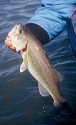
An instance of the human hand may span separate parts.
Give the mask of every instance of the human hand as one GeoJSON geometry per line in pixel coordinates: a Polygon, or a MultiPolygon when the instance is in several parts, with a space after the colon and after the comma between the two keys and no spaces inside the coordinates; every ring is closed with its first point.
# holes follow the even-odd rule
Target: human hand
{"type": "Polygon", "coordinates": [[[6,37],[5,43],[8,47],[9,48],[15,52],[16,52],[16,50],[14,46],[12,44],[12,40],[11,42],[10,37],[6,37]]]}

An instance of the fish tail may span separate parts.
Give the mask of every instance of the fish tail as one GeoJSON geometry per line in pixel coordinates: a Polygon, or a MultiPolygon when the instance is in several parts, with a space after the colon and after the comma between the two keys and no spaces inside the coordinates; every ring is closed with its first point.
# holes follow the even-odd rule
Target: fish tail
{"type": "Polygon", "coordinates": [[[54,108],[56,115],[59,115],[64,109],[71,114],[73,114],[73,111],[69,104],[66,102],[62,103],[58,104],[60,105],[55,105],[54,103],[54,108]]]}
{"type": "Polygon", "coordinates": [[[65,108],[67,112],[72,113],[73,113],[73,111],[69,104],[66,102],[64,103],[63,104],[64,110],[65,108]]]}

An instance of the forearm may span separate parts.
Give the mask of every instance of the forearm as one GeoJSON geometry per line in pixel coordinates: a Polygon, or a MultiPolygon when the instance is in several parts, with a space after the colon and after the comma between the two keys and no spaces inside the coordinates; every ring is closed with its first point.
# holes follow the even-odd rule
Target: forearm
{"type": "Polygon", "coordinates": [[[67,0],[69,1],[63,0],[42,0],[41,7],[36,11],[34,16],[29,20],[27,25],[26,25],[33,34],[39,39],[42,44],[44,44],[48,42],[54,38],[65,28],[66,24],[65,19],[64,21],[64,17],[66,18],[70,18],[73,13],[74,9],[74,5],[76,2],[75,2],[76,0],[67,0]],[[36,23],[36,27],[35,25],[36,23]]]}

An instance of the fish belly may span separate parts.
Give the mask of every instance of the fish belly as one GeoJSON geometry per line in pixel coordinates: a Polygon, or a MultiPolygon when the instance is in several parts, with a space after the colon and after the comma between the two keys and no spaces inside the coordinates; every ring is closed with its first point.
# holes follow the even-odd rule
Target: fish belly
{"type": "Polygon", "coordinates": [[[58,84],[58,80],[55,72],[48,59],[44,51],[39,48],[40,50],[36,52],[36,48],[34,51],[34,47],[33,49],[28,49],[27,59],[28,61],[28,69],[31,74],[43,87],[47,90],[54,100],[54,101],[58,101],[60,98],[60,100],[63,99],[63,98],[60,91],[58,84]]]}

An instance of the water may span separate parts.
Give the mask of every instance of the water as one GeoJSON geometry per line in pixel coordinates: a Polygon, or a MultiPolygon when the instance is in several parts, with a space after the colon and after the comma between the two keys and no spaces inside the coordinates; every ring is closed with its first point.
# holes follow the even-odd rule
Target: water
{"type": "MultiPolygon", "coordinates": [[[[5,44],[4,41],[8,33],[15,24],[19,23],[26,24],[29,19],[29,18],[33,16],[35,11],[40,5],[40,1],[36,0],[21,0],[6,0],[0,0],[0,125],[51,125],[58,125],[63,124],[61,125],[66,125],[74,124],[76,121],[76,116],[72,117],[64,110],[57,118],[55,115],[52,98],[49,96],[45,98],[41,97],[41,96],[38,91],[38,88],[36,80],[30,75],[28,71],[21,73],[19,72],[19,68],[22,61],[22,59],[20,55],[16,53],[15,53],[8,49],[5,44]]],[[[66,31],[65,29],[57,38],[50,43],[48,44],[44,47],[49,56],[50,59],[55,68],[62,73],[65,77],[65,81],[60,84],[59,84],[63,95],[69,103],[73,110],[76,112],[76,61],[73,57],[72,51],[71,50],[69,46],[69,43],[66,31]]]]}

